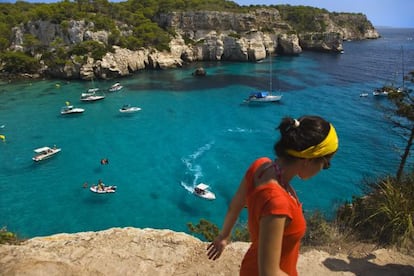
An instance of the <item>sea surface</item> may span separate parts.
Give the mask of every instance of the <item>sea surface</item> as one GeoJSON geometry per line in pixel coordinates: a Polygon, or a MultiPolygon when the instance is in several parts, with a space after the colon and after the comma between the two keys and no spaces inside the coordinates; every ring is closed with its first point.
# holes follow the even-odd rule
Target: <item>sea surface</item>
{"type": "MultiPolygon", "coordinates": [[[[6,142],[0,142],[0,224],[23,237],[43,236],[63,232],[95,231],[115,227],[130,227],[164,229],[188,232],[187,222],[195,223],[204,218],[220,226],[233,195],[246,169],[255,158],[263,156],[274,157],[273,146],[279,135],[275,128],[284,116],[298,117],[305,114],[313,114],[323,116],[335,125],[340,139],[340,148],[333,160],[331,168],[306,181],[295,178],[292,182],[307,212],[318,210],[331,217],[340,204],[361,193],[361,180],[396,173],[399,157],[398,147],[404,143],[385,118],[382,106],[387,105],[387,99],[372,96],[372,90],[391,82],[402,83],[402,73],[414,70],[414,29],[379,29],[382,37],[376,40],[344,42],[344,54],[332,54],[307,52],[295,57],[274,57],[258,63],[224,62],[196,63],[183,68],[161,71],[141,71],[129,77],[118,80],[93,82],[52,80],[0,83],[0,134],[6,136],[6,142]],[[269,89],[270,71],[273,88],[284,95],[280,103],[255,106],[245,105],[243,101],[252,91],[269,89]],[[87,103],[79,101],[80,93],[93,86],[105,91],[116,81],[125,86],[120,92],[108,93],[103,101],[87,103]],[[63,150],[51,159],[36,163],[31,160],[35,148],[55,145],[63,150]],[[218,199],[209,201],[194,196],[190,191],[200,181],[209,184],[218,199]],[[82,185],[96,184],[100,178],[107,185],[118,185],[117,192],[112,194],[94,194],[82,185]],[[62,116],[59,109],[67,102],[87,110],[82,114],[73,116],[62,116]],[[139,106],[142,110],[134,114],[120,114],[119,109],[124,103],[139,106]],[[192,77],[192,73],[199,65],[205,68],[207,76],[203,78],[192,77]],[[101,158],[109,158],[109,165],[100,165],[101,158]],[[359,97],[364,92],[369,93],[369,97],[359,97]]],[[[240,223],[246,223],[246,214],[244,210],[240,217],[240,223]]]]}

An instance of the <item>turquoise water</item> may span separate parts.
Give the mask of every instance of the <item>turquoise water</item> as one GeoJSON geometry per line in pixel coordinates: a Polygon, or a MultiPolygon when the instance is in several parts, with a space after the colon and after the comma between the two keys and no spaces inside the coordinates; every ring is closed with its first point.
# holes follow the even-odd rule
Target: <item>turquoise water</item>
{"type": "MultiPolygon", "coordinates": [[[[0,225],[27,237],[47,235],[55,233],[101,230],[112,227],[167,228],[177,231],[187,231],[186,224],[204,218],[221,225],[227,207],[248,165],[256,158],[262,156],[273,156],[273,144],[279,137],[275,128],[282,117],[317,114],[327,118],[336,126],[340,139],[340,150],[333,160],[331,169],[323,172],[308,181],[294,180],[294,184],[306,211],[321,210],[328,215],[343,201],[360,192],[359,184],[364,177],[396,172],[398,154],[393,147],[402,143],[385,119],[379,105],[386,100],[372,97],[360,98],[359,94],[384,84],[398,67],[401,46],[405,47],[405,69],[414,69],[414,55],[413,30],[400,30],[391,29],[382,31],[383,39],[345,43],[345,55],[305,53],[298,57],[277,57],[272,60],[273,83],[284,94],[281,103],[258,106],[249,106],[241,103],[253,89],[267,89],[269,85],[269,60],[259,63],[202,63],[174,70],[140,72],[130,77],[119,80],[125,88],[119,92],[109,93],[103,101],[89,103],[79,102],[79,95],[92,85],[87,82],[67,81],[24,81],[17,83],[3,83],[0,87],[0,134],[6,135],[6,143],[0,143],[0,225]],[[55,145],[63,151],[51,159],[38,163],[31,161],[34,148],[55,145]],[[199,182],[208,183],[218,198],[214,201],[207,201],[194,196],[188,191],[199,182]],[[83,183],[94,184],[101,178],[105,184],[119,186],[115,194],[97,195],[82,187],[83,183]],[[59,112],[66,101],[86,109],[84,114],[62,117],[59,112]],[[132,114],[121,114],[118,110],[124,103],[142,107],[140,112],[132,114]],[[207,70],[207,78],[195,78],[190,74],[200,65],[207,70]],[[109,165],[100,165],[101,158],[109,158],[109,165]]],[[[109,88],[115,81],[95,81],[95,85],[103,90],[109,88]]],[[[241,222],[245,221],[246,215],[242,213],[241,222]]]]}

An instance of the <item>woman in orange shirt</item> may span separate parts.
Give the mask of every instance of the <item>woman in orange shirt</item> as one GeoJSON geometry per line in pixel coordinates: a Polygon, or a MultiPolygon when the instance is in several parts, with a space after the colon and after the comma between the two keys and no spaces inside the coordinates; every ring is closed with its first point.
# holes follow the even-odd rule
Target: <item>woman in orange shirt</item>
{"type": "Polygon", "coordinates": [[[214,260],[219,258],[229,241],[232,229],[242,209],[247,205],[248,213],[248,228],[251,240],[251,245],[243,259],[240,271],[240,276],[271,275],[297,275],[296,265],[299,254],[300,242],[306,230],[306,223],[303,215],[302,206],[293,188],[289,182],[295,175],[302,179],[308,179],[316,175],[320,170],[329,168],[331,159],[338,148],[338,139],[334,126],[319,116],[304,116],[298,119],[287,117],[282,120],[278,128],[281,135],[279,141],[275,143],[274,148],[277,159],[273,161],[265,157],[255,160],[247,170],[229,207],[220,233],[207,249],[208,258],[214,260]]]}

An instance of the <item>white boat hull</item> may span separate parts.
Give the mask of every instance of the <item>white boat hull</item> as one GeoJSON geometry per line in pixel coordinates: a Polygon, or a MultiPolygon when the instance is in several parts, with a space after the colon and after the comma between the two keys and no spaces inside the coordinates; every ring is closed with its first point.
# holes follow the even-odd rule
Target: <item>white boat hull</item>
{"type": "Polygon", "coordinates": [[[281,95],[271,95],[269,96],[263,97],[261,98],[253,97],[246,100],[247,102],[258,103],[276,102],[280,101],[282,97],[281,95]]]}
{"type": "Polygon", "coordinates": [[[195,186],[193,192],[196,196],[209,200],[214,200],[216,197],[214,193],[209,190],[209,186],[203,183],[199,183],[196,187],[195,186]]]}
{"type": "Polygon", "coordinates": [[[81,108],[76,108],[72,106],[68,106],[70,107],[65,107],[61,109],[61,114],[63,115],[72,114],[76,114],[83,113],[85,110],[81,108]]]}
{"type": "Polygon", "coordinates": [[[193,193],[197,196],[208,200],[215,200],[216,198],[215,194],[211,192],[206,192],[206,193],[202,195],[197,193],[193,193]]]}
{"type": "Polygon", "coordinates": [[[31,159],[36,162],[37,162],[48,159],[52,157],[56,154],[60,152],[62,150],[59,148],[48,148],[47,150],[41,151],[37,151],[35,150],[37,154],[31,159]]]}
{"type": "Polygon", "coordinates": [[[80,100],[83,101],[88,102],[101,100],[105,98],[105,96],[101,96],[95,95],[93,96],[87,96],[83,97],[83,95],[80,100]]]}
{"type": "Polygon", "coordinates": [[[386,91],[374,91],[373,94],[373,96],[386,96],[384,97],[388,96],[388,92],[386,91]]]}
{"type": "Polygon", "coordinates": [[[100,194],[111,193],[115,193],[117,188],[117,186],[105,186],[103,189],[103,190],[98,189],[98,186],[96,185],[90,187],[90,191],[96,193],[100,194]]]}
{"type": "Polygon", "coordinates": [[[128,108],[124,108],[126,109],[122,108],[118,110],[122,113],[132,113],[137,112],[141,110],[141,108],[137,107],[132,107],[128,108]]]}
{"type": "Polygon", "coordinates": [[[120,90],[124,87],[118,83],[116,84],[115,84],[109,88],[110,93],[111,92],[115,92],[120,90]]]}

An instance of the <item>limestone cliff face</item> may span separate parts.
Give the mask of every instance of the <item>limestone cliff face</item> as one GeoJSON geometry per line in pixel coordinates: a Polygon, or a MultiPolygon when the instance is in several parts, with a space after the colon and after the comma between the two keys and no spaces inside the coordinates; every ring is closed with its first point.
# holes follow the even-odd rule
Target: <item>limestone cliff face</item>
{"type": "MultiPolygon", "coordinates": [[[[368,39],[380,36],[363,14],[324,14],[315,19],[324,27],[313,32],[296,32],[289,23],[283,21],[277,9],[272,8],[260,9],[246,13],[238,13],[211,11],[183,12],[173,12],[159,15],[155,20],[161,27],[175,30],[176,36],[171,38],[169,51],[160,52],[152,48],[133,51],[115,46],[112,52],[108,52],[101,60],[95,60],[91,57],[80,57],[72,56],[64,64],[50,68],[42,61],[42,56],[38,57],[42,68],[40,74],[59,78],[78,79],[86,79],[97,78],[108,79],[128,75],[138,70],[147,69],[163,69],[181,67],[185,62],[230,60],[235,61],[248,61],[252,62],[264,59],[268,55],[276,52],[285,55],[299,55],[303,50],[312,50],[334,52],[342,52],[342,40],[368,39]]],[[[63,26],[52,22],[40,21],[29,22],[13,28],[13,42],[10,50],[21,51],[35,51],[25,44],[25,35],[29,34],[37,39],[44,45],[54,52],[56,40],[62,42],[68,49],[75,44],[91,40],[107,45],[110,31],[94,31],[94,22],[79,20],[72,20],[63,26]]],[[[127,34],[129,28],[123,25],[121,33],[127,34]]]]}

